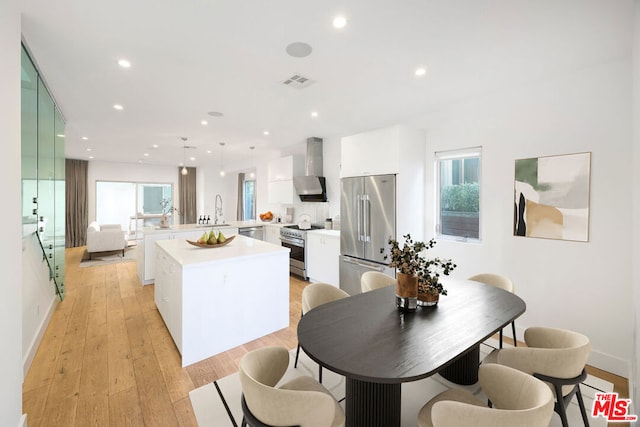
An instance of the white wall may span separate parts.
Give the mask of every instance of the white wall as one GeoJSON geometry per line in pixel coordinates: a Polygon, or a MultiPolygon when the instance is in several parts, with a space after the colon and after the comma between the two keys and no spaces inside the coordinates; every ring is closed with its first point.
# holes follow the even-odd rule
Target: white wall
{"type": "Polygon", "coordinates": [[[0,104],[0,127],[3,133],[3,178],[0,182],[0,191],[5,209],[0,210],[0,220],[5,227],[3,239],[3,254],[0,258],[0,266],[3,276],[0,304],[0,341],[3,347],[0,356],[0,426],[17,426],[21,424],[22,401],[22,347],[21,284],[22,280],[21,267],[21,251],[22,231],[20,211],[21,201],[20,187],[21,189],[20,96],[20,23],[19,2],[15,0],[0,1],[0,90],[2,97],[0,104]]]}
{"type": "MultiPolygon", "coordinates": [[[[590,337],[593,349],[589,363],[628,378],[631,355],[631,255],[632,195],[638,193],[631,184],[631,114],[631,62],[627,59],[583,68],[510,90],[460,102],[422,119],[427,132],[427,175],[432,181],[427,184],[427,201],[434,200],[433,176],[434,152],[482,145],[482,244],[470,244],[440,240],[433,254],[452,257],[459,266],[453,276],[464,277],[486,271],[506,274],[513,279],[517,293],[527,303],[527,312],[515,322],[520,330],[533,325],[547,325],[579,331],[590,337]],[[516,237],[512,236],[514,159],[592,151],[589,243],[584,243],[516,237]]],[[[434,234],[434,208],[428,205],[425,226],[427,238],[434,234]]]]}
{"type": "Polygon", "coordinates": [[[55,283],[50,278],[49,268],[42,256],[42,251],[38,238],[34,233],[23,238],[22,245],[22,347],[23,371],[26,375],[55,308],[59,300],[56,291],[55,283]]]}
{"type": "Polygon", "coordinates": [[[633,225],[632,240],[633,244],[632,251],[633,269],[632,273],[633,293],[632,334],[633,343],[632,374],[629,379],[630,391],[630,396],[634,405],[633,414],[640,414],[640,331],[639,324],[640,320],[638,316],[640,308],[640,265],[637,261],[640,257],[640,218],[638,214],[640,210],[640,186],[640,122],[638,118],[640,113],[640,0],[635,1],[633,48],[632,57],[633,61],[632,70],[633,82],[633,104],[632,113],[633,133],[632,152],[633,178],[632,182],[633,194],[633,225]]]}

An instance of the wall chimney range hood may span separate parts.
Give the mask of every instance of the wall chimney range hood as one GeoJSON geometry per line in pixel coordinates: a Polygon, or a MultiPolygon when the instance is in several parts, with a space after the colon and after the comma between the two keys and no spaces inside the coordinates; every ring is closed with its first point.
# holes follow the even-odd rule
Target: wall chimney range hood
{"type": "Polygon", "coordinates": [[[327,202],[326,189],[326,181],[323,175],[322,138],[312,137],[307,139],[305,166],[305,176],[297,176],[293,178],[294,186],[302,202],[327,202]]]}

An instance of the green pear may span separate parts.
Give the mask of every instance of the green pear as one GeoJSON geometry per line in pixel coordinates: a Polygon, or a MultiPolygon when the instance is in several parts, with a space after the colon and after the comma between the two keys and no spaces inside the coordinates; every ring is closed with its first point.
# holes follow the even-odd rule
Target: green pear
{"type": "Polygon", "coordinates": [[[209,237],[206,244],[213,245],[217,243],[217,239],[215,234],[215,230],[212,229],[209,235],[209,237]]]}
{"type": "Polygon", "coordinates": [[[204,244],[206,244],[208,239],[208,235],[206,231],[205,231],[203,235],[197,240],[197,243],[204,244]]]}
{"type": "Polygon", "coordinates": [[[226,240],[226,238],[221,231],[220,231],[217,238],[217,243],[224,243],[226,240]]]}

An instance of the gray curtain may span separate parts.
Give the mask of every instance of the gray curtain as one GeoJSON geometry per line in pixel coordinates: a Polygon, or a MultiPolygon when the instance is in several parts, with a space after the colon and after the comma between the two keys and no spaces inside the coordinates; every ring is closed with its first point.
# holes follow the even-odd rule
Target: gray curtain
{"type": "Polygon", "coordinates": [[[65,219],[65,246],[68,248],[82,246],[86,244],[86,233],[88,225],[88,212],[87,181],[88,161],[72,159],[65,159],[65,208],[66,212],[65,219]]]}
{"type": "Polygon", "coordinates": [[[187,167],[188,174],[183,176],[180,172],[182,168],[178,168],[179,180],[179,188],[180,202],[179,211],[181,224],[192,224],[196,223],[196,167],[187,167]]]}
{"type": "Polygon", "coordinates": [[[240,221],[244,220],[244,211],[243,207],[244,197],[244,181],[245,173],[238,173],[238,184],[237,207],[237,212],[236,219],[240,221]]]}

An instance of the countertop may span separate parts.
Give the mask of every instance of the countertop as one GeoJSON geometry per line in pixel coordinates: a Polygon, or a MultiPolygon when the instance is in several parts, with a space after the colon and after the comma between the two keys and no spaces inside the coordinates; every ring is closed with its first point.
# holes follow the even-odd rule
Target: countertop
{"type": "Polygon", "coordinates": [[[340,230],[320,229],[315,229],[313,230],[309,230],[308,229],[307,234],[313,234],[329,236],[338,237],[340,236],[340,230]]]}
{"type": "Polygon", "coordinates": [[[272,255],[281,252],[290,252],[288,248],[272,244],[240,235],[236,235],[233,241],[224,246],[208,248],[202,248],[191,245],[184,239],[177,239],[156,241],[155,244],[168,253],[171,258],[172,258],[184,267],[192,265],[201,264],[223,263],[233,259],[256,257],[272,255]]]}

